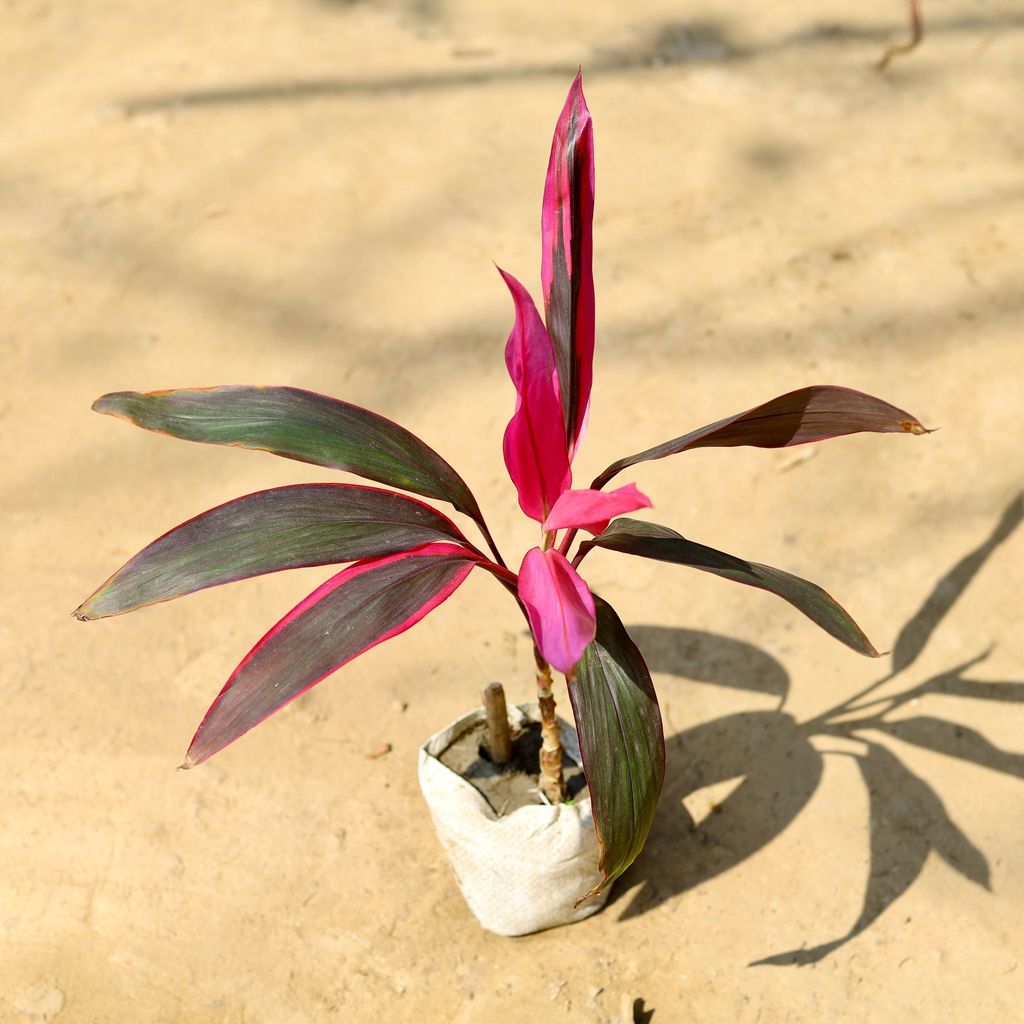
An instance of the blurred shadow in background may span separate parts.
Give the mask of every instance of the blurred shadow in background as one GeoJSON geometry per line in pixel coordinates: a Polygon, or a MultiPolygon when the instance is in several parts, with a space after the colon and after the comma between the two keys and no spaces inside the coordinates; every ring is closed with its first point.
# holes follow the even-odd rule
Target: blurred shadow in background
{"type": "MultiPolygon", "coordinates": [[[[898,22],[876,26],[818,23],[756,47],[739,42],[725,20],[668,21],[647,30],[643,39],[634,46],[610,45],[594,47],[583,63],[588,75],[606,75],[658,67],[747,61],[788,51],[835,50],[851,44],[876,43],[881,46],[898,32],[898,22]]],[[[173,108],[297,101],[356,95],[373,96],[411,90],[444,90],[549,77],[562,81],[575,75],[578,65],[567,62],[558,63],[493,65],[477,68],[457,68],[441,74],[415,73],[379,77],[333,76],[294,80],[260,80],[216,87],[123,98],[121,105],[126,112],[134,114],[173,108]]],[[[928,32],[932,36],[1018,30],[1024,27],[1024,12],[1015,15],[930,18],[928,32]]],[[[443,15],[444,0],[416,0],[408,5],[410,18],[435,22],[443,15]]],[[[455,51],[455,58],[492,57],[491,50],[455,51]]],[[[345,10],[358,5],[358,0],[321,0],[345,10]]]]}

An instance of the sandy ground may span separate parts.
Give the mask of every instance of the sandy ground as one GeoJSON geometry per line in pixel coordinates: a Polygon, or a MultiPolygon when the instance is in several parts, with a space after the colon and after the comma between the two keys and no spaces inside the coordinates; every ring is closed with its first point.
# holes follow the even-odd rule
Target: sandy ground
{"type": "Polygon", "coordinates": [[[930,32],[922,49],[880,76],[870,63],[905,31],[900,0],[528,3],[425,0],[144,4],[6,0],[0,36],[0,287],[4,444],[0,827],[0,1020],[294,1024],[312,1021],[824,1022],[1016,1022],[1024,1011],[1024,675],[1021,421],[1024,366],[1024,13],[1018,0],[925,0],[930,32]],[[511,558],[531,543],[498,454],[512,395],[500,360],[511,309],[491,260],[538,287],[539,201],[552,123],[577,65],[583,64],[598,146],[598,379],[579,481],[627,453],[807,383],[841,383],[880,394],[942,429],[926,438],[861,436],[794,452],[705,451],[638,468],[632,477],[655,499],[653,518],[703,542],[811,577],[839,596],[889,658],[873,663],[844,650],[778,600],[688,571],[599,552],[587,562],[590,584],[614,603],[651,658],[669,732],[669,775],[650,843],[600,915],[573,927],[513,941],[484,934],[466,911],[435,841],[415,780],[416,747],[501,677],[516,701],[531,696],[530,651],[506,594],[476,577],[417,629],[364,657],[197,771],[174,772],[197,722],[239,658],[324,572],[283,574],[86,626],[69,611],[130,554],[175,523],[243,492],[332,475],[263,455],[170,442],[89,412],[101,392],[235,382],[300,384],[374,408],[416,430],[467,476],[511,558]],[[841,702],[892,673],[866,704],[839,716],[841,702]]]}

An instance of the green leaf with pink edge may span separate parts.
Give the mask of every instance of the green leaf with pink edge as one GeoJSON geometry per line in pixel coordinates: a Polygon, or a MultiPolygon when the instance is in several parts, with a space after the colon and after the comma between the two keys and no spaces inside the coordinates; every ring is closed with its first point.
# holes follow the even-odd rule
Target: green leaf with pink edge
{"type": "Polygon", "coordinates": [[[118,614],[222,584],[282,570],[346,562],[397,553],[441,541],[469,544],[453,522],[432,507],[399,493],[360,485],[323,483],[292,485],[256,492],[225,503],[173,528],[138,553],[81,605],[74,614],[82,621],[118,614]]]}
{"type": "Polygon", "coordinates": [[[199,389],[185,389],[144,393],[122,392],[105,395],[93,404],[94,411],[122,418],[149,430],[192,441],[260,450],[310,464],[351,472],[374,481],[449,503],[479,523],[482,517],[476,500],[457,472],[425,443],[403,427],[375,413],[340,400],[298,388],[234,385],[199,389]]]}
{"type": "Polygon", "coordinates": [[[634,861],[646,843],[665,776],[665,744],[660,710],[649,672],[641,654],[611,606],[595,595],[597,630],[595,640],[587,647],[574,672],[567,678],[600,851],[600,868],[604,876],[601,884],[583,898],[596,893],[621,874],[634,861]]]}
{"type": "Polygon", "coordinates": [[[237,667],[203,719],[191,743],[183,767],[198,765],[360,654],[410,628],[451,595],[482,559],[456,544],[433,544],[413,552],[357,563],[333,577],[296,606],[261,639],[237,667]]]}

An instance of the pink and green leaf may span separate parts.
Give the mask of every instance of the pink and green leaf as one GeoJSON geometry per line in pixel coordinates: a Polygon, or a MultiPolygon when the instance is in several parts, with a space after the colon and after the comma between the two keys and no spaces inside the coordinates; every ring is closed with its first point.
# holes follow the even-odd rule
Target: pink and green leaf
{"type": "Polygon", "coordinates": [[[584,529],[594,534],[600,534],[614,517],[652,505],[651,501],[636,488],[635,484],[629,484],[610,492],[587,489],[565,491],[559,498],[543,524],[544,530],[551,531],[565,528],[584,529]]]}
{"type": "Polygon", "coordinates": [[[665,744],[659,705],[646,664],[612,607],[596,597],[597,636],[585,651],[573,674],[568,677],[568,687],[576,724],[600,850],[600,865],[604,877],[596,893],[617,877],[637,858],[648,836],[665,776],[665,744]]]}
{"type": "Polygon", "coordinates": [[[930,432],[910,413],[872,396],[848,388],[826,385],[799,389],[739,414],[726,418],[614,463],[597,477],[591,486],[598,489],[627,467],[697,448],[748,446],[767,448],[787,447],[860,432],[889,432],[919,435],[930,432]]]}
{"type": "Polygon", "coordinates": [[[436,542],[469,544],[453,522],[436,510],[418,500],[390,491],[358,485],[325,483],[286,486],[253,493],[218,506],[172,529],[139,552],[80,606],[74,615],[85,621],[118,614],[215,586],[285,569],[341,563],[402,552],[436,542]]]}
{"type": "Polygon", "coordinates": [[[625,518],[614,521],[599,537],[580,545],[579,559],[595,546],[656,560],[688,566],[774,594],[785,600],[836,639],[863,656],[876,657],[881,656],[851,616],[822,588],[795,575],[761,564],[747,561],[686,539],[671,529],[658,525],[625,518]]]}
{"type": "Polygon", "coordinates": [[[519,575],[518,594],[527,611],[532,633],[543,659],[565,674],[571,670],[596,634],[594,601],[587,586],[560,552],[553,549],[545,551],[533,547],[524,557],[519,575]]]}
{"type": "Polygon", "coordinates": [[[506,346],[505,355],[507,368],[517,393],[515,409],[504,435],[503,450],[507,470],[517,489],[520,507],[527,516],[542,522],[561,493],[572,484],[557,375],[551,341],[529,294],[519,281],[503,271],[499,271],[509,288],[515,307],[515,321],[506,346]]]}
{"type": "Polygon", "coordinates": [[[449,597],[482,559],[457,545],[438,543],[414,551],[359,563],[343,570],[299,603],[258,642],[235,670],[205,716],[190,745],[183,767],[191,767],[204,761],[357,656],[410,628],[449,597]]]}
{"type": "Polygon", "coordinates": [[[388,419],[370,411],[327,396],[293,387],[224,386],[202,389],[184,389],[144,393],[122,392],[105,395],[94,403],[93,410],[121,418],[149,430],[192,441],[261,450],[298,461],[349,472],[397,488],[451,503],[458,510],[481,522],[480,508],[468,487],[451,466],[416,436],[388,419]]]}
{"type": "Polygon", "coordinates": [[[581,72],[574,80],[554,132],[542,206],[542,282],[546,320],[556,356],[570,457],[575,452],[586,424],[592,384],[595,326],[595,299],[592,267],[595,176],[592,120],[584,97],[581,72]]]}

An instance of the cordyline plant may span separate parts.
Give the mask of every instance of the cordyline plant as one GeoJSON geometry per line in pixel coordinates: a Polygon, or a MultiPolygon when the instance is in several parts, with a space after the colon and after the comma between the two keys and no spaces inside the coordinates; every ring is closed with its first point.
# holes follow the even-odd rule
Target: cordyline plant
{"type": "Polygon", "coordinates": [[[777,594],[851,649],[872,657],[878,653],[851,617],[824,590],[796,576],[698,544],[665,527],[620,516],[652,504],[633,484],[605,490],[614,477],[631,466],[698,448],[746,446],[778,448],[864,431],[922,434],[926,429],[910,414],[874,397],[841,387],[816,385],[787,394],[610,464],[587,488],[573,489],[571,465],[586,429],[591,392],[595,320],[592,250],[594,171],[592,123],[578,75],[556,125],[543,198],[541,275],[545,320],[521,283],[502,271],[516,311],[504,358],[516,392],[515,410],[504,434],[503,456],[523,513],[539,524],[538,544],[525,553],[517,574],[509,569],[466,482],[432,448],[396,423],[350,403],[292,387],[235,386],[105,395],[93,409],[177,438],[267,451],[294,460],[346,471],[400,490],[449,503],[478,526],[490,554],[483,552],[441,511],[396,491],[345,483],[291,485],[248,494],[206,512],[159,537],[121,568],[74,612],[83,621],[110,616],[224,583],[285,569],[351,562],[285,615],[241,661],[204,717],[187,752],[184,768],[198,765],[355,657],[408,629],[450,596],[476,567],[490,573],[516,599],[533,637],[542,728],[541,790],[553,803],[563,798],[562,753],[552,691],[552,667],[565,675],[589,787],[605,885],[629,865],[644,846],[666,769],[661,718],[649,670],[613,608],[590,590],[577,569],[594,547],[688,566],[777,594]],[[572,549],[579,529],[593,536],[572,549]]]}

